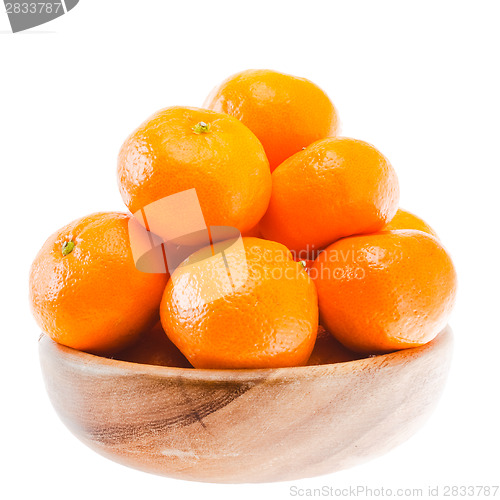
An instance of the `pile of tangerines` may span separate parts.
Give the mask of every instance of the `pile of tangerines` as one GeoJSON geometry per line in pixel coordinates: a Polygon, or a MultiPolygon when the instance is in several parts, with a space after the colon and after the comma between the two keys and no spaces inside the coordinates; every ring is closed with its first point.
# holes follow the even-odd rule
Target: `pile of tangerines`
{"type": "Polygon", "coordinates": [[[34,316],[42,330],[56,342],[83,351],[129,361],[181,367],[210,368],[267,368],[339,362],[421,345],[431,341],[446,324],[455,300],[456,276],[452,261],[435,232],[417,216],[398,208],[399,188],[397,176],[386,156],[364,141],[339,136],[339,121],[335,106],[320,88],[308,80],[268,70],[248,70],[228,78],[209,95],[203,108],[173,107],[156,112],[127,138],[118,156],[119,189],[130,213],[99,212],[72,222],[51,236],[34,259],[30,275],[30,298],[34,316]],[[129,220],[156,201],[194,188],[207,228],[232,227],[241,232],[240,245],[227,245],[225,241],[212,241],[208,248],[192,247],[191,253],[169,273],[144,272],[136,266],[129,236],[129,220]],[[228,278],[232,287],[222,295],[207,298],[207,291],[228,278]],[[223,254],[226,266],[219,265],[223,254]]]}

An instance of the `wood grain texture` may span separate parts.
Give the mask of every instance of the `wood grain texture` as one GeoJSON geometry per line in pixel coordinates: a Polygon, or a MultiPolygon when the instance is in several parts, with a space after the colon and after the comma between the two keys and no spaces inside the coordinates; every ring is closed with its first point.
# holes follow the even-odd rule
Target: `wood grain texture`
{"type": "Polygon", "coordinates": [[[424,346],[366,359],[328,365],[258,370],[201,370],[144,365],[98,357],[61,346],[42,335],[39,342],[41,366],[50,399],[61,419],[80,440],[104,456],[128,466],[149,472],[186,480],[231,483],[291,480],[329,473],[352,466],[384,453],[405,440],[419,428],[432,411],[444,386],[452,353],[452,331],[447,327],[435,340],[424,346]]]}

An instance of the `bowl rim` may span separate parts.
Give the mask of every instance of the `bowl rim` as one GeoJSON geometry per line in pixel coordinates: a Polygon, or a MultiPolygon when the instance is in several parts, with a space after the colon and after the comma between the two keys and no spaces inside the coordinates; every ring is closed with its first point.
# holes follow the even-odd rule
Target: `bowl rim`
{"type": "Polygon", "coordinates": [[[108,373],[116,375],[147,375],[162,378],[181,378],[193,381],[222,381],[226,382],[268,378],[286,379],[291,378],[307,378],[327,373],[346,374],[370,368],[387,366],[402,363],[407,363],[413,359],[421,357],[438,348],[442,348],[451,343],[453,339],[453,332],[448,324],[433,339],[425,344],[384,354],[373,355],[356,360],[327,364],[255,369],[204,369],[173,367],[158,365],[153,365],[120,360],[97,355],[74,349],[54,341],[45,333],[41,333],[38,340],[40,354],[42,358],[42,351],[50,351],[58,357],[73,365],[79,365],[86,370],[91,369],[103,373],[108,373]]]}

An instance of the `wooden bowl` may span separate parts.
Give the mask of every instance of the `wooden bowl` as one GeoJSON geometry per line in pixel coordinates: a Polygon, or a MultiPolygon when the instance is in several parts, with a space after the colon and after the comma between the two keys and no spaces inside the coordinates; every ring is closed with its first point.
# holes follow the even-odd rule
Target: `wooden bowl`
{"type": "Polygon", "coordinates": [[[144,365],[98,357],[56,344],[43,334],[39,342],[41,365],[48,393],[53,405],[63,422],[80,440],[99,453],[115,461],[144,471],[186,480],[223,483],[266,482],[298,479],[334,472],[354,465],[386,452],[405,440],[421,426],[436,404],[446,379],[452,351],[452,331],[447,327],[431,342],[424,346],[359,360],[327,365],[255,370],[203,370],[144,365]]]}

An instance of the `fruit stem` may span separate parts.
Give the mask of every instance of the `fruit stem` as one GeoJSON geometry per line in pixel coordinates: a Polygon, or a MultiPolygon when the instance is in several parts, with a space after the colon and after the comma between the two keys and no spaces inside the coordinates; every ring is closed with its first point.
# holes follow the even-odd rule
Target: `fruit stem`
{"type": "Polygon", "coordinates": [[[72,252],[75,246],[75,243],[72,241],[67,241],[63,244],[62,249],[62,255],[65,256],[66,256],[72,252]]]}
{"type": "Polygon", "coordinates": [[[302,266],[305,270],[307,266],[307,265],[305,261],[304,260],[300,260],[299,262],[302,266]]]}
{"type": "Polygon", "coordinates": [[[210,129],[210,124],[205,122],[201,121],[192,128],[192,129],[194,133],[199,135],[200,134],[208,133],[210,129]]]}

